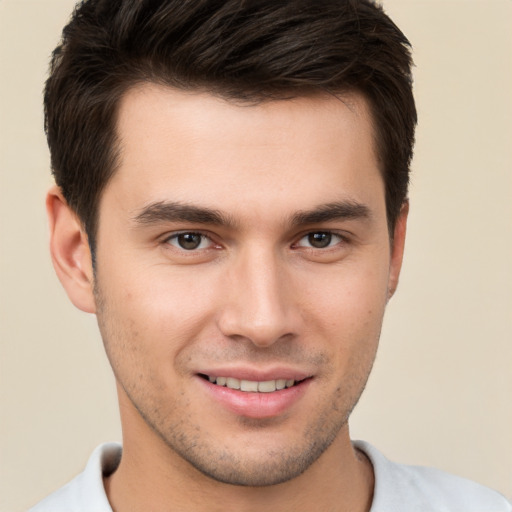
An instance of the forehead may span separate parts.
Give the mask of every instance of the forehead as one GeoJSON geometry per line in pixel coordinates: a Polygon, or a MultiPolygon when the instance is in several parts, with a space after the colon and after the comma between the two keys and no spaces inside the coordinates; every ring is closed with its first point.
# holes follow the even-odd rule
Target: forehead
{"type": "Polygon", "coordinates": [[[120,104],[117,129],[120,143],[120,158],[118,170],[105,191],[115,190],[127,205],[139,208],[150,202],[170,200],[187,203],[197,203],[210,207],[243,211],[251,204],[256,208],[287,211],[310,208],[322,203],[348,199],[360,202],[384,202],[384,190],[375,154],[372,124],[368,106],[364,98],[356,94],[347,94],[342,97],[320,95],[252,104],[240,104],[205,93],[186,92],[163,86],[147,84],[128,90],[120,104]]]}

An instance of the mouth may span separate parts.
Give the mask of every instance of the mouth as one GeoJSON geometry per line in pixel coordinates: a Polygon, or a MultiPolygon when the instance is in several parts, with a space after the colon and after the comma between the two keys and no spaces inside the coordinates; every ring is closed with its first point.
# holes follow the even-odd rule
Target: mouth
{"type": "Polygon", "coordinates": [[[237,416],[256,419],[262,419],[275,418],[282,415],[307,395],[314,377],[301,372],[288,369],[264,371],[257,372],[247,368],[243,369],[237,368],[232,372],[228,369],[221,369],[197,373],[198,380],[205,384],[202,388],[213,401],[237,416]]]}
{"type": "Polygon", "coordinates": [[[202,374],[199,374],[200,377],[217,386],[224,387],[234,390],[251,393],[271,393],[294,387],[308,379],[297,380],[289,379],[280,379],[261,381],[255,381],[240,379],[234,377],[214,376],[202,374]]]}

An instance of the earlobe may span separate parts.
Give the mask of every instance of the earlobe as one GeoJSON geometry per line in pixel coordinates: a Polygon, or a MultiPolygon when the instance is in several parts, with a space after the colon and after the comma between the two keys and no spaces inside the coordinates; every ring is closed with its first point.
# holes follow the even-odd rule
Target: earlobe
{"type": "Polygon", "coordinates": [[[407,220],[409,211],[409,203],[407,199],[402,205],[400,212],[395,224],[391,250],[391,258],[388,285],[388,300],[392,297],[396,290],[398,285],[399,277],[402,265],[405,244],[407,220]]]}
{"type": "Polygon", "coordinates": [[[92,260],[87,236],[79,220],[74,212],[68,205],[62,194],[60,188],[55,186],[47,193],[46,204],[50,233],[50,249],[53,265],[59,279],[72,303],[78,308],[89,313],[95,313],[94,288],[92,260]]]}

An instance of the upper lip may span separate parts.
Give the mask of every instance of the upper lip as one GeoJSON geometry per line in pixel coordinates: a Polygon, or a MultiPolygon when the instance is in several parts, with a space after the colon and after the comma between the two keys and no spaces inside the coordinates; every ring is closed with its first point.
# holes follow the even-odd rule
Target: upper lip
{"type": "Polygon", "coordinates": [[[274,367],[261,369],[246,367],[214,367],[200,370],[196,373],[212,377],[232,377],[241,380],[254,381],[261,382],[282,379],[300,381],[312,376],[311,373],[301,370],[284,367],[274,367]]]}

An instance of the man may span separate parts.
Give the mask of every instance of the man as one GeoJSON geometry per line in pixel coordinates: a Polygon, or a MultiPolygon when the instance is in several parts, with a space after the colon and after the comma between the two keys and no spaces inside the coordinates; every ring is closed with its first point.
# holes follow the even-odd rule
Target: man
{"type": "Polygon", "coordinates": [[[411,90],[410,59],[407,40],[380,8],[367,1],[275,2],[111,1],[87,1],[79,5],[55,53],[45,95],[47,132],[57,186],[47,196],[52,256],[57,274],[74,305],[97,316],[106,351],[117,380],[124,445],[104,445],[94,452],[84,473],[33,509],[38,511],[211,510],[373,510],[512,510],[503,497],[474,483],[433,470],[400,466],[387,461],[371,444],[350,442],[348,419],[363,390],[375,356],[385,306],[396,289],[401,265],[408,209],[407,187],[416,116],[411,90]]]}

